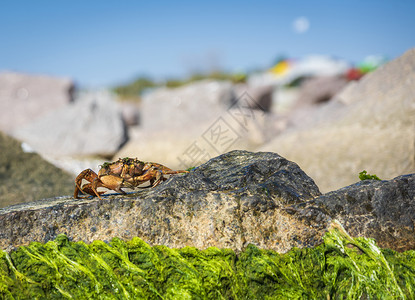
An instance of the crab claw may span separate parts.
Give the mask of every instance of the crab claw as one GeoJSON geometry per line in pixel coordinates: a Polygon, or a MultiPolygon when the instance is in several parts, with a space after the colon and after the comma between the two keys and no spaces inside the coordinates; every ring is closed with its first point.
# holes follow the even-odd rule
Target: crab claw
{"type": "Polygon", "coordinates": [[[82,184],[82,180],[84,179],[90,182],[93,182],[98,176],[94,171],[90,169],[87,169],[83,171],[76,177],[75,181],[75,185],[74,198],[80,198],[78,194],[81,192],[85,194],[89,194],[93,196],[95,196],[96,193],[87,185],[88,186],[87,188],[83,188],[81,184],[82,184]]]}
{"type": "Polygon", "coordinates": [[[97,195],[101,200],[103,199],[99,196],[105,193],[105,191],[97,191],[92,188],[92,184],[90,183],[88,183],[82,186],[82,190],[83,192],[93,196],[97,195]]]}

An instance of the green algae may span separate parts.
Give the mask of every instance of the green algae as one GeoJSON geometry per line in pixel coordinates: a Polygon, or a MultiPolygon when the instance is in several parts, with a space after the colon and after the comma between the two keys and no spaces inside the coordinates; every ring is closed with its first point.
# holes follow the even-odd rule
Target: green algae
{"type": "Polygon", "coordinates": [[[372,174],[368,174],[366,170],[363,170],[363,171],[359,173],[359,178],[361,181],[366,180],[380,180],[378,181],[382,180],[375,174],[371,175],[372,174]]]}
{"type": "Polygon", "coordinates": [[[415,251],[408,251],[401,253],[377,247],[372,239],[351,237],[335,222],[331,230],[324,236],[322,244],[314,248],[294,249],[285,254],[279,254],[274,251],[260,249],[250,244],[244,251],[238,254],[229,249],[208,248],[202,251],[192,247],[175,249],[164,246],[150,246],[137,237],[127,242],[116,238],[109,243],[98,241],[88,244],[81,242],[71,242],[65,235],[60,235],[53,241],[43,244],[34,242],[9,253],[0,250],[0,299],[415,299],[415,251]]]}

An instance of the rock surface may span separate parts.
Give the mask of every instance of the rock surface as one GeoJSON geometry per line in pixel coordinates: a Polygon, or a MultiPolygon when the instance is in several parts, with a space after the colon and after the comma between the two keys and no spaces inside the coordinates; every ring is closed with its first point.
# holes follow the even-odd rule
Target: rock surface
{"type": "Polygon", "coordinates": [[[316,185],[297,165],[273,153],[253,153],[242,151],[234,151],[215,158],[191,172],[181,176],[176,176],[156,188],[143,190],[126,196],[107,196],[102,202],[96,198],[81,200],[65,197],[37,202],[21,206],[13,206],[0,211],[0,248],[9,249],[33,241],[47,241],[53,239],[60,233],[65,233],[69,238],[89,242],[96,239],[109,240],[114,236],[129,240],[136,235],[152,245],[160,244],[172,247],[195,246],[199,248],[214,246],[222,248],[231,248],[239,251],[251,243],[263,247],[285,252],[294,247],[314,246],[319,241],[325,227],[324,215],[317,226],[305,226],[303,222],[283,211],[284,207],[312,199],[320,194],[316,185]]]}
{"type": "Polygon", "coordinates": [[[27,143],[36,151],[44,155],[57,157],[62,156],[67,156],[98,155],[110,157],[127,141],[127,131],[122,116],[121,109],[109,93],[103,92],[92,92],[82,95],[73,103],[57,110],[13,132],[13,136],[27,143]]]}
{"type": "Polygon", "coordinates": [[[357,179],[356,174],[363,170],[376,174],[383,179],[390,179],[402,174],[415,173],[415,49],[411,49],[400,57],[382,66],[372,73],[368,74],[358,82],[353,82],[338,94],[335,99],[318,110],[303,112],[296,119],[302,119],[302,125],[289,129],[258,150],[276,152],[290,160],[297,162],[316,182],[322,192],[331,191],[353,183],[357,179]]]}
{"type": "Polygon", "coordinates": [[[339,76],[327,76],[315,77],[307,79],[300,85],[299,90],[299,94],[295,106],[299,107],[307,105],[314,105],[323,103],[328,101],[331,99],[346,86],[348,82],[344,76],[337,75],[339,76]]]}
{"type": "Polygon", "coordinates": [[[254,86],[250,86],[247,84],[235,84],[234,91],[236,98],[234,101],[236,101],[245,93],[253,99],[248,103],[240,103],[239,107],[240,106],[247,108],[253,109],[260,110],[268,112],[271,110],[273,98],[273,94],[275,87],[272,85],[254,86]]]}
{"type": "Polygon", "coordinates": [[[73,190],[73,176],[70,175],[55,167],[41,158],[38,154],[26,152],[22,151],[22,143],[0,132],[0,208],[17,203],[28,202],[69,193],[73,190]]]}
{"type": "Polygon", "coordinates": [[[316,209],[331,217],[339,221],[350,235],[356,237],[370,237],[375,239],[380,247],[393,249],[397,251],[405,251],[411,249],[415,249],[415,174],[403,175],[388,181],[369,180],[365,180],[332,192],[322,195],[311,201],[292,206],[288,211],[295,212],[298,216],[302,215],[306,221],[313,225],[313,220],[311,212],[316,209]]]}
{"type": "Polygon", "coordinates": [[[171,129],[177,129],[184,130],[197,124],[203,123],[217,117],[224,110],[229,107],[233,98],[233,88],[230,82],[204,80],[181,87],[173,89],[167,88],[161,88],[143,97],[141,108],[141,124],[143,129],[151,131],[163,130],[167,127],[171,129]]]}
{"type": "Polygon", "coordinates": [[[20,127],[28,124],[38,118],[54,110],[64,106],[73,101],[74,84],[70,79],[62,78],[57,78],[41,75],[33,75],[10,72],[0,72],[0,130],[9,133],[20,127]]]}
{"type": "Polygon", "coordinates": [[[295,247],[303,248],[318,245],[322,236],[335,217],[344,223],[346,230],[357,236],[375,237],[379,245],[398,250],[415,249],[414,219],[415,213],[415,174],[399,177],[390,181],[365,181],[328,194],[322,195],[312,179],[295,164],[274,153],[255,153],[244,151],[232,151],[214,158],[187,174],[174,176],[156,188],[143,190],[126,195],[109,195],[101,201],[96,198],[76,200],[68,196],[0,209],[0,247],[6,250],[34,241],[45,242],[53,239],[60,233],[66,234],[70,239],[90,242],[97,239],[107,241],[114,237],[129,239],[138,236],[151,245],[161,244],[172,247],[194,246],[201,249],[213,246],[240,251],[250,244],[284,253],[295,247]]]}

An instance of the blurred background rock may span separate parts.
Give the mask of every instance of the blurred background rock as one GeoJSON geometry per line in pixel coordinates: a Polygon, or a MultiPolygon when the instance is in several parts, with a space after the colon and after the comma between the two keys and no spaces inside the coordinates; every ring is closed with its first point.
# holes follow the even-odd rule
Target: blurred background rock
{"type": "Polygon", "coordinates": [[[43,160],[38,154],[31,152],[27,145],[17,141],[10,137],[0,132],[0,193],[0,207],[4,207],[9,205],[37,200],[54,196],[71,194],[73,191],[73,175],[66,172],[43,160]]]}

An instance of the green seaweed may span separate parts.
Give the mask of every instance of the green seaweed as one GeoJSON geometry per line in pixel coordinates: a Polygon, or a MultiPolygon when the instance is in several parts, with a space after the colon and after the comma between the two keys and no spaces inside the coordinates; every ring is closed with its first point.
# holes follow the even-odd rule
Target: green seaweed
{"type": "Polygon", "coordinates": [[[330,230],[324,236],[323,243],[313,248],[295,249],[283,254],[249,245],[245,250],[238,254],[229,249],[210,248],[201,250],[191,247],[176,249],[163,246],[150,246],[138,237],[126,242],[115,237],[109,244],[98,240],[88,244],[70,241],[65,235],[60,235],[54,240],[44,244],[33,242],[28,246],[23,246],[9,253],[0,250],[0,299],[415,299],[415,251],[410,250],[402,253],[379,248],[374,240],[366,238],[352,238],[343,229],[340,224],[335,222],[330,230]]]}
{"type": "Polygon", "coordinates": [[[373,174],[374,175],[368,174],[366,170],[363,170],[363,171],[359,173],[359,179],[363,181],[364,180],[381,180],[377,175],[373,174]]]}

